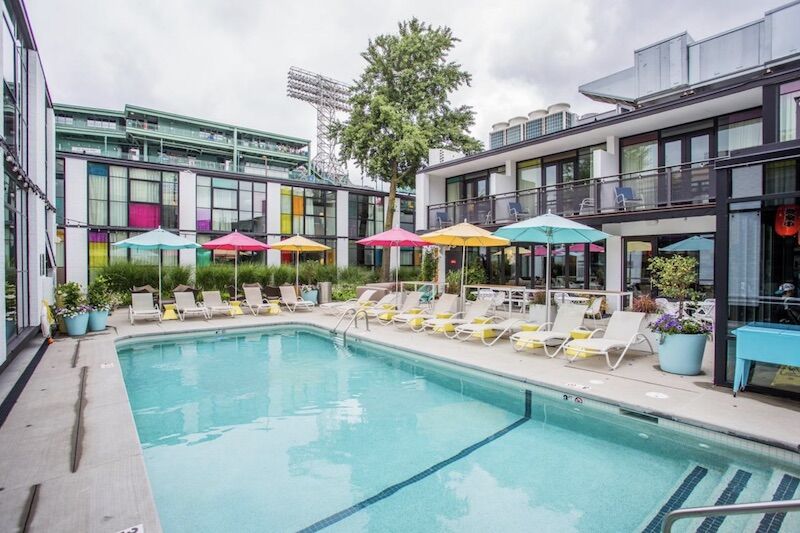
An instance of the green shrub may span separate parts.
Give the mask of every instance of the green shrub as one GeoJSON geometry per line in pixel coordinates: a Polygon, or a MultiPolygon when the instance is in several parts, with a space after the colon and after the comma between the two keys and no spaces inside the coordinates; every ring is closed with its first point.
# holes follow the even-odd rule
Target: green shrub
{"type": "MultiPolygon", "coordinates": [[[[157,289],[159,285],[157,265],[145,264],[130,262],[114,262],[101,269],[100,275],[106,278],[109,290],[115,294],[124,295],[130,293],[131,287],[149,285],[157,289]]],[[[162,268],[162,287],[164,295],[171,295],[173,287],[182,284],[191,284],[191,271],[189,267],[183,266],[167,266],[162,268]]],[[[130,301],[129,295],[124,301],[130,301]]]]}
{"type": "Polygon", "coordinates": [[[234,270],[233,265],[221,264],[211,264],[203,266],[196,267],[195,273],[196,285],[198,289],[209,291],[217,290],[221,292],[227,290],[227,287],[234,284],[234,270]]]}
{"type": "MultiPolygon", "coordinates": [[[[465,275],[465,285],[471,285],[486,283],[486,270],[479,264],[474,264],[467,267],[465,275]]],[[[448,272],[446,276],[446,292],[453,294],[460,294],[461,286],[461,269],[448,272]]]]}
{"type": "Polygon", "coordinates": [[[347,284],[355,286],[360,286],[369,283],[373,283],[379,280],[380,273],[367,267],[349,266],[338,270],[338,282],[341,284],[347,284]]]}
{"type": "Polygon", "coordinates": [[[356,286],[347,284],[335,284],[332,288],[332,299],[335,301],[344,301],[352,299],[356,297],[356,286]]]}
{"type": "Polygon", "coordinates": [[[272,282],[267,284],[278,286],[286,284],[294,284],[295,280],[295,270],[293,266],[285,265],[281,265],[273,269],[272,274],[272,282]]]}
{"type": "Polygon", "coordinates": [[[435,251],[432,249],[427,249],[423,252],[421,265],[419,273],[419,281],[435,281],[435,279],[437,269],[435,251]]]}
{"type": "Polygon", "coordinates": [[[315,261],[307,261],[300,264],[299,268],[300,272],[300,284],[314,285],[322,281],[333,282],[337,281],[338,268],[334,265],[325,265],[315,261]]]}
{"type": "MultiPolygon", "coordinates": [[[[418,281],[420,277],[419,272],[419,268],[415,267],[404,266],[399,268],[399,281],[418,281]]],[[[394,280],[396,275],[395,271],[392,271],[392,280],[394,280]]]]}

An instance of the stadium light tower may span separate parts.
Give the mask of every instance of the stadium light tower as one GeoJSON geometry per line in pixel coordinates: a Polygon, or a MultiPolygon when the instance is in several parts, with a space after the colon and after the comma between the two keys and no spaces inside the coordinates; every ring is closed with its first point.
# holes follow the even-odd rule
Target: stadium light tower
{"type": "Polygon", "coordinates": [[[287,96],[310,103],[317,111],[317,152],[311,163],[315,171],[321,176],[339,184],[346,183],[348,179],[346,169],[339,160],[336,148],[336,140],[330,133],[330,128],[334,121],[336,112],[348,112],[350,109],[348,101],[351,89],[346,84],[319,74],[295,67],[291,67],[288,74],[287,91],[287,96]]]}

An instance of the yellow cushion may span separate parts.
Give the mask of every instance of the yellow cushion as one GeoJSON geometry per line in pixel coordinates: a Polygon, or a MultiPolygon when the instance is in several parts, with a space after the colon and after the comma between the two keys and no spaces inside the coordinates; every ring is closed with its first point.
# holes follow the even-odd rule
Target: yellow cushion
{"type": "Polygon", "coordinates": [[[395,304],[382,304],[381,307],[386,310],[391,310],[395,308],[395,304]]]}
{"type": "Polygon", "coordinates": [[[472,323],[477,324],[484,324],[489,323],[491,319],[487,317],[478,317],[474,319],[472,323]]]}
{"type": "Polygon", "coordinates": [[[591,334],[591,331],[585,330],[573,330],[569,333],[573,339],[584,339],[588,338],[591,334]]]}
{"type": "Polygon", "coordinates": [[[455,325],[451,323],[448,323],[443,325],[437,326],[433,328],[433,331],[437,333],[441,332],[442,333],[455,331],[455,325]]]}
{"type": "Polygon", "coordinates": [[[541,348],[545,345],[543,343],[526,340],[518,340],[515,345],[517,349],[526,349],[524,348],[533,349],[541,348]]]}
{"type": "Polygon", "coordinates": [[[454,314],[452,313],[437,313],[435,317],[435,318],[440,319],[444,319],[449,318],[454,314]]]}
{"type": "Polygon", "coordinates": [[[422,312],[422,309],[416,308],[414,308],[407,311],[407,314],[418,314],[422,312]]]}
{"type": "Polygon", "coordinates": [[[389,311],[378,316],[379,320],[388,321],[392,319],[395,314],[397,314],[396,311],[389,311]]]}
{"type": "Polygon", "coordinates": [[[497,335],[496,331],[492,329],[484,329],[484,330],[472,332],[472,337],[480,339],[487,339],[496,337],[497,335]]]}
{"type": "Polygon", "coordinates": [[[542,327],[538,324],[532,323],[525,323],[520,325],[521,332],[522,331],[537,331],[542,327]]]}
{"type": "Polygon", "coordinates": [[[415,328],[421,327],[425,320],[425,318],[424,317],[419,317],[417,318],[413,318],[408,321],[408,325],[415,328]]]}

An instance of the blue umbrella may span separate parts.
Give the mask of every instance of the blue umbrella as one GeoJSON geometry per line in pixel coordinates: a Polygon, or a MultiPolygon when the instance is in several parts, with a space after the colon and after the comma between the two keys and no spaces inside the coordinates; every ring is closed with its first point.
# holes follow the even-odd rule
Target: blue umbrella
{"type": "Polygon", "coordinates": [[[564,244],[589,243],[605,239],[611,235],[604,232],[566,218],[550,213],[524,220],[499,228],[494,235],[508,239],[515,243],[543,243],[547,244],[546,263],[546,292],[548,304],[546,308],[546,320],[550,322],[550,296],[551,270],[550,266],[551,258],[550,247],[554,244],[564,244]]]}
{"type": "Polygon", "coordinates": [[[113,246],[122,248],[146,250],[158,250],[159,304],[161,308],[162,266],[161,250],[174,250],[200,248],[199,244],[162,229],[160,228],[114,243],[113,246]]]}
{"type": "Polygon", "coordinates": [[[693,236],[662,248],[661,249],[662,251],[673,252],[698,251],[714,251],[714,240],[711,238],[700,236],[693,236]]]}

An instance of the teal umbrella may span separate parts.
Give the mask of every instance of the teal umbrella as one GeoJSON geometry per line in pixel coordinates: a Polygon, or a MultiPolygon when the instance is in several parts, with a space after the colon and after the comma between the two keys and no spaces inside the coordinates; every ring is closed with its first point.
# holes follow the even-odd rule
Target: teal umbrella
{"type": "Polygon", "coordinates": [[[114,243],[113,246],[130,249],[147,250],[158,250],[159,304],[159,310],[161,307],[162,271],[162,260],[160,251],[165,250],[174,250],[200,248],[199,244],[162,229],[160,228],[114,243]]]}
{"type": "Polygon", "coordinates": [[[589,243],[605,239],[611,235],[604,232],[566,218],[550,213],[524,220],[502,227],[495,231],[494,235],[508,239],[514,243],[543,243],[547,244],[546,257],[546,292],[548,305],[546,307],[546,321],[550,322],[550,312],[551,256],[550,249],[553,244],[564,244],[589,243]]]}
{"type": "Polygon", "coordinates": [[[702,251],[714,251],[714,240],[711,238],[700,236],[692,236],[692,237],[682,240],[670,245],[661,248],[662,251],[673,252],[702,251]]]}

